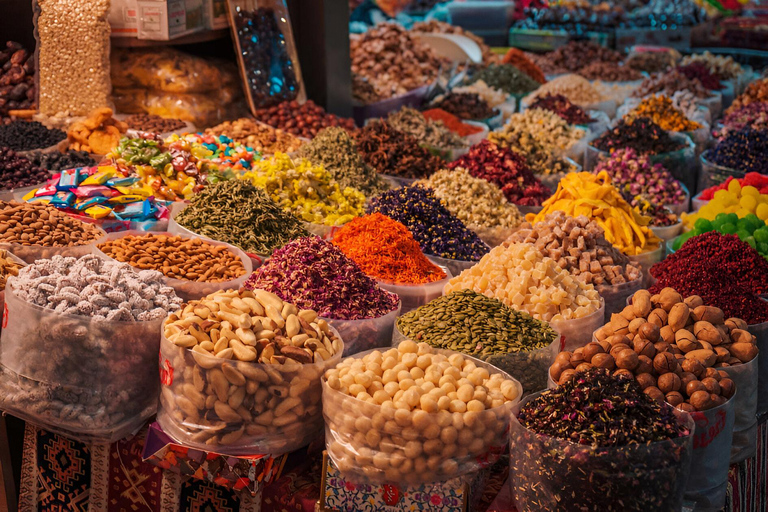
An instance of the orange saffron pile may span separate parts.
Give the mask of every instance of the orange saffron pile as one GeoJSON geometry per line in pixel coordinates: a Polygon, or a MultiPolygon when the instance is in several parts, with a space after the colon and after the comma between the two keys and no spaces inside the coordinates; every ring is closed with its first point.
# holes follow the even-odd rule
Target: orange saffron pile
{"type": "Polygon", "coordinates": [[[453,132],[463,137],[477,133],[483,130],[481,127],[470,125],[462,122],[460,118],[440,108],[425,110],[422,114],[425,118],[435,121],[442,121],[447,128],[453,132]]]}
{"type": "Polygon", "coordinates": [[[401,223],[379,213],[376,213],[356,218],[344,226],[334,234],[332,243],[336,245],[368,275],[382,281],[398,284],[422,284],[434,282],[446,278],[445,273],[425,257],[409,230],[401,223]]]}
{"type": "Polygon", "coordinates": [[[505,64],[510,64],[529,76],[536,81],[542,84],[546,83],[546,79],[544,74],[540,68],[526,56],[521,50],[511,47],[501,61],[505,64]]]}

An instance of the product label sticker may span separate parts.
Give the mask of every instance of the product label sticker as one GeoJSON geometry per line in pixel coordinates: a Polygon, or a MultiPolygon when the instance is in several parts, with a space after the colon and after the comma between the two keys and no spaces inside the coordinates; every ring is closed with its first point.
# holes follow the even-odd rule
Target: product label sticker
{"type": "Polygon", "coordinates": [[[173,375],[174,371],[173,367],[168,359],[163,357],[161,352],[159,354],[159,371],[161,383],[164,385],[169,386],[173,383],[173,375]]]}
{"type": "Polygon", "coordinates": [[[6,303],[4,303],[3,306],[3,311],[2,328],[6,328],[8,324],[8,315],[9,317],[8,311],[8,307],[6,303]]]}
{"type": "Polygon", "coordinates": [[[691,413],[695,421],[696,427],[694,437],[694,449],[699,448],[704,448],[714,441],[724,429],[726,425],[726,412],[722,410],[716,412],[715,417],[711,423],[707,417],[702,412],[695,412],[691,413]]]}

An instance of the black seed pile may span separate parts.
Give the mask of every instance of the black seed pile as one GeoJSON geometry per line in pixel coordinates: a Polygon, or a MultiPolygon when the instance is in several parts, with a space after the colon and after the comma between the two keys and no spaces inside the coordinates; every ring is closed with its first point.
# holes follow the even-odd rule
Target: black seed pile
{"type": "Polygon", "coordinates": [[[49,129],[39,122],[33,121],[22,121],[18,120],[0,127],[0,147],[7,147],[17,151],[25,151],[50,147],[65,139],[67,135],[63,131],[56,129],[49,129]]]}

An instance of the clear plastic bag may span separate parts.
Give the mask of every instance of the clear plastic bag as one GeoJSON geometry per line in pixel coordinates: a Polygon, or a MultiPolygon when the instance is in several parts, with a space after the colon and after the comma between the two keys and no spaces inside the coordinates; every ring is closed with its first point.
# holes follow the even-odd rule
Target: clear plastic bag
{"type": "Polygon", "coordinates": [[[86,316],[61,314],[21,300],[13,293],[14,277],[6,287],[5,302],[6,317],[0,345],[0,368],[3,372],[0,378],[0,408],[46,429],[86,442],[113,442],[138,430],[156,411],[158,387],[156,368],[162,319],[144,322],[98,321],[86,316]]]}
{"type": "Polygon", "coordinates": [[[730,177],[741,179],[745,177],[746,172],[722,166],[708,160],[709,152],[705,151],[700,156],[701,170],[698,182],[698,190],[702,191],[713,186],[723,183],[730,177]]]}
{"type": "Polygon", "coordinates": [[[757,356],[752,361],[742,364],[734,365],[718,369],[726,372],[734,382],[736,392],[732,399],[734,403],[735,419],[733,433],[733,441],[730,456],[730,464],[735,464],[753,456],[756,452],[757,446],[757,438],[755,430],[757,422],[758,376],[759,362],[757,356]]]}
{"type": "Polygon", "coordinates": [[[175,345],[162,335],[160,343],[160,365],[161,387],[157,421],[165,432],[184,445],[231,455],[249,455],[261,453],[276,455],[293,451],[307,444],[323,431],[320,378],[326,370],[334,367],[341,359],[342,349],[326,361],[310,364],[288,363],[279,365],[237,361],[201,354],[175,345]],[[207,408],[208,402],[213,403],[212,408],[207,408]]]}
{"type": "MultiPolygon", "coordinates": [[[[488,363],[512,376],[521,383],[524,395],[537,392],[546,388],[549,369],[560,349],[561,339],[559,334],[549,346],[534,350],[487,355],[465,354],[479,359],[488,363]]],[[[408,339],[395,324],[391,343],[394,348],[402,341],[408,339]]]]}
{"type": "Polygon", "coordinates": [[[599,328],[604,325],[606,303],[601,299],[601,307],[593,313],[584,317],[570,320],[552,321],[548,323],[561,335],[561,340],[560,351],[566,350],[572,351],[589,343],[592,339],[592,333],[599,328]]]}
{"type": "MultiPolygon", "coordinates": [[[[200,298],[220,290],[233,289],[237,290],[244,284],[253,271],[251,260],[245,252],[231,245],[221,242],[206,239],[207,243],[216,246],[224,245],[239,258],[245,270],[243,275],[233,280],[222,282],[203,282],[192,280],[183,280],[164,277],[163,282],[168,286],[172,287],[178,296],[186,302],[200,298]]],[[[102,242],[110,241],[129,236],[141,236],[148,233],[130,230],[108,234],[102,242]]],[[[202,238],[197,236],[190,237],[176,233],[164,232],[155,232],[156,235],[181,236],[188,238],[202,238]]],[[[114,259],[108,256],[95,245],[94,250],[95,254],[106,259],[114,259]]]]}
{"type": "MultiPolygon", "coordinates": [[[[192,238],[199,238],[211,241],[221,242],[193,232],[178,224],[175,220],[176,217],[186,205],[174,205],[168,225],[167,231],[171,234],[185,236],[192,238]]],[[[250,253],[243,253],[247,255],[251,262],[252,272],[259,268],[269,260],[270,256],[250,253]]]]}
{"type": "Polygon", "coordinates": [[[144,113],[157,115],[162,117],[179,119],[190,122],[201,129],[218,124],[233,117],[242,117],[237,115],[242,109],[238,102],[241,98],[240,92],[234,85],[221,85],[215,92],[201,93],[172,93],[138,88],[124,89],[113,89],[112,98],[118,112],[131,114],[144,113]]]}
{"type": "Polygon", "coordinates": [[[468,225],[467,227],[474,232],[491,248],[501,245],[515,230],[515,228],[495,227],[488,227],[472,225],[468,225]]]}
{"type": "Polygon", "coordinates": [[[610,321],[610,318],[613,313],[618,313],[624,309],[626,305],[627,298],[631,296],[637,291],[643,288],[643,280],[642,276],[638,276],[635,280],[613,285],[598,285],[595,287],[600,295],[603,299],[605,305],[604,320],[606,322],[610,321]]]}
{"type": "Polygon", "coordinates": [[[637,255],[627,256],[631,261],[639,265],[643,274],[643,281],[646,286],[648,285],[650,274],[650,269],[655,263],[659,262],[664,258],[665,252],[665,246],[663,242],[656,250],[645,252],[637,255]]]}
{"type": "Polygon", "coordinates": [[[678,221],[678,222],[670,226],[651,226],[651,229],[654,234],[655,235],[665,241],[674,239],[682,233],[683,229],[683,225],[682,221],[678,221]]]}
{"type": "Polygon", "coordinates": [[[758,369],[762,370],[758,372],[757,407],[757,416],[760,417],[768,413],[768,371],[764,370],[768,367],[768,322],[765,322],[748,326],[748,331],[756,337],[756,344],[759,350],[758,357],[758,369]]]}
{"type": "MultiPolygon", "coordinates": [[[[0,291],[0,333],[2,333],[3,318],[4,304],[5,292],[5,288],[0,291]]],[[[22,266],[28,265],[22,260],[16,256],[9,252],[6,252],[7,256],[13,261],[17,263],[22,266]]]]}
{"type": "Polygon", "coordinates": [[[474,266],[479,261],[472,261],[454,260],[440,257],[428,254],[425,254],[429,260],[436,265],[449,270],[452,276],[457,276],[466,270],[474,266]]]}
{"type": "Polygon", "coordinates": [[[589,129],[593,135],[593,139],[599,136],[610,128],[611,120],[605,112],[600,110],[588,110],[587,113],[594,121],[593,122],[583,126],[589,129]]]}
{"type": "MultiPolygon", "coordinates": [[[[694,435],[648,444],[638,444],[621,447],[594,447],[538,434],[522,426],[517,419],[517,415],[524,404],[540,395],[536,394],[527,397],[515,407],[510,426],[510,474],[515,476],[510,479],[515,507],[520,512],[555,512],[582,510],[607,512],[650,511],[678,511],[682,509],[683,493],[691,468],[694,435]]],[[[693,432],[694,422],[688,413],[674,411],[680,422],[693,432]]]]}
{"type": "Polygon", "coordinates": [[[734,405],[735,401],[733,397],[724,404],[706,411],[698,411],[690,413],[696,425],[693,442],[693,452],[690,477],[685,492],[685,499],[697,502],[694,510],[704,512],[719,512],[724,507],[728,480],[728,475],[735,417],[734,405]]]}
{"type": "Polygon", "coordinates": [[[398,304],[397,309],[377,318],[354,320],[335,319],[324,317],[331,326],[337,330],[344,341],[344,356],[350,356],[360,352],[367,351],[379,347],[385,347],[389,346],[396,320],[400,313],[402,304],[398,304]]]}
{"type": "MultiPolygon", "coordinates": [[[[451,413],[447,411],[413,414],[404,410],[395,415],[396,408],[386,409],[331,389],[323,378],[323,413],[326,424],[326,450],[341,474],[353,477],[356,482],[416,484],[447,480],[492,465],[498,461],[508,442],[508,430],[512,407],[519,402],[522,391],[520,383],[494,366],[463,354],[477,366],[487,369],[490,374],[499,373],[505,378],[515,381],[519,398],[504,405],[480,412],[451,413]]],[[[456,352],[435,349],[437,353],[449,356],[456,352]]],[[[352,356],[359,359],[367,355],[370,351],[352,356]]]]}
{"type": "Polygon", "coordinates": [[[480,128],[483,130],[465,137],[471,147],[472,145],[478,144],[487,138],[489,131],[488,127],[484,123],[480,123],[471,121],[462,121],[463,123],[480,128]]]}
{"type": "Polygon", "coordinates": [[[31,264],[40,259],[49,259],[56,255],[79,257],[84,255],[93,253],[96,245],[105,241],[106,234],[101,228],[97,227],[101,235],[98,239],[83,245],[79,245],[60,247],[53,247],[38,245],[24,245],[13,243],[0,243],[0,249],[4,249],[12,253],[26,263],[31,264]]]}
{"type": "Polygon", "coordinates": [[[415,284],[397,284],[379,280],[377,282],[380,288],[396,294],[400,297],[401,303],[401,315],[418,308],[443,294],[443,288],[446,286],[453,275],[448,268],[441,266],[441,268],[447,276],[443,279],[431,283],[415,284]]]}

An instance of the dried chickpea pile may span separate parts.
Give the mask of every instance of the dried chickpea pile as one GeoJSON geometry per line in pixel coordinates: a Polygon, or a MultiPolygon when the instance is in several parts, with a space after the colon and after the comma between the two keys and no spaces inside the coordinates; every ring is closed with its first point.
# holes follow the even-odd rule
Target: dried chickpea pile
{"type": "Polygon", "coordinates": [[[718,369],[751,361],[758,353],[755,337],[747,331],[746,322],[736,318],[725,319],[721,309],[704,305],[701,297],[693,295],[685,299],[673,289],[667,287],[653,297],[647,290],[640,290],[633,295],[631,302],[622,312],[612,315],[610,322],[595,332],[596,341],[574,351],[560,353],[550,371],[553,379],[560,383],[567,382],[579,371],[595,366],[634,377],[648,396],[689,412],[706,410],[725,403],[735,392],[734,383],[725,371],[718,369]]]}
{"type": "Polygon", "coordinates": [[[168,344],[161,345],[161,354],[171,360],[175,374],[172,384],[162,386],[160,419],[164,429],[169,426],[175,434],[180,431],[192,442],[209,445],[231,445],[240,441],[243,446],[253,446],[265,438],[282,438],[296,446],[280,446],[287,451],[297,448],[321,427],[321,399],[320,378],[327,365],[337,361],[343,348],[342,342],[331,330],[328,323],[311,310],[301,310],[264,290],[243,291],[229,290],[215,293],[184,305],[182,311],[169,315],[164,324],[164,336],[175,346],[186,350],[178,351],[168,344]]]}
{"type": "Polygon", "coordinates": [[[13,201],[7,202],[0,201],[0,244],[16,244],[25,246],[38,245],[50,247],[59,247],[85,245],[97,240],[103,234],[94,225],[84,223],[50,206],[13,201]]]}
{"type": "Polygon", "coordinates": [[[450,280],[444,290],[444,294],[463,289],[470,289],[487,296],[496,298],[511,307],[528,313],[539,320],[548,321],[568,320],[587,316],[597,311],[601,306],[600,296],[593,285],[580,281],[567,270],[561,268],[556,260],[544,256],[534,245],[525,243],[515,243],[505,247],[501,246],[493,249],[475,265],[450,280]]]}
{"type": "Polygon", "coordinates": [[[522,391],[519,384],[500,372],[491,373],[483,364],[458,353],[441,353],[428,344],[405,340],[395,348],[371,351],[365,355],[347,358],[324,375],[323,410],[330,436],[326,442],[329,455],[342,473],[363,474],[369,481],[408,482],[425,482],[443,480],[462,474],[475,464],[475,458],[490,456],[493,449],[501,449],[505,446],[511,405],[519,399],[522,391]]]}
{"type": "Polygon", "coordinates": [[[144,235],[129,235],[100,244],[96,247],[108,256],[142,270],[157,270],[168,278],[204,282],[223,282],[235,279],[245,274],[245,269],[239,257],[224,245],[214,245],[198,238],[189,238],[149,233],[144,235]]]}

